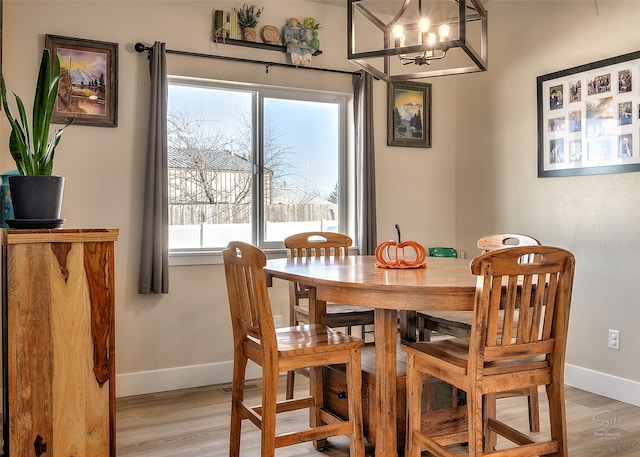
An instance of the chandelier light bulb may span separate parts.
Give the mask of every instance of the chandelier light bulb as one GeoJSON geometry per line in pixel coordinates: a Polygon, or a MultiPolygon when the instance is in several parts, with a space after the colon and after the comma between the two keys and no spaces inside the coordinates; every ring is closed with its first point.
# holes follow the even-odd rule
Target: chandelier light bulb
{"type": "Polygon", "coordinates": [[[418,24],[420,32],[425,33],[423,32],[427,32],[430,28],[430,20],[427,18],[421,18],[418,24]]]}
{"type": "Polygon", "coordinates": [[[440,41],[444,41],[448,38],[450,33],[450,29],[449,25],[445,24],[443,24],[439,27],[439,31],[440,41]]]}
{"type": "Polygon", "coordinates": [[[431,46],[435,44],[437,40],[436,34],[435,34],[431,32],[428,35],[428,44],[431,46]]]}
{"type": "Polygon", "coordinates": [[[394,43],[395,47],[403,47],[405,39],[403,26],[398,24],[393,27],[392,31],[394,38],[394,43]]]}

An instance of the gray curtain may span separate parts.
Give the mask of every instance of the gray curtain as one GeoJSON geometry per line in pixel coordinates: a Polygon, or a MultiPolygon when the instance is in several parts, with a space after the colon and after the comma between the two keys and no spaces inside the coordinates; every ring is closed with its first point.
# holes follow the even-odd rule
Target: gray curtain
{"type": "Polygon", "coordinates": [[[138,290],[139,294],[153,294],[168,293],[168,190],[167,151],[167,106],[168,90],[166,70],[166,54],[165,43],[155,42],[149,53],[150,69],[150,104],[147,151],[147,160],[144,193],[143,224],[142,231],[140,272],[138,290]]]}
{"type": "Polygon", "coordinates": [[[354,103],[355,135],[357,210],[358,250],[361,255],[374,255],[377,244],[376,207],[375,160],[375,153],[373,133],[373,77],[368,73],[362,71],[353,75],[354,103]]]}

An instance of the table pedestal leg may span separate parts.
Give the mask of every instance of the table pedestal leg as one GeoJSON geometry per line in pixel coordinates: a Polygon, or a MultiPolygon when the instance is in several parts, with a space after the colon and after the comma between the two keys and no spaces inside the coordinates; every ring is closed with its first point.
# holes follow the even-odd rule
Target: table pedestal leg
{"type": "Polygon", "coordinates": [[[375,457],[397,457],[397,446],[396,387],[396,355],[397,333],[397,311],[376,308],[374,312],[375,319],[376,375],[376,398],[372,399],[376,404],[378,415],[376,422],[376,434],[375,457]]]}

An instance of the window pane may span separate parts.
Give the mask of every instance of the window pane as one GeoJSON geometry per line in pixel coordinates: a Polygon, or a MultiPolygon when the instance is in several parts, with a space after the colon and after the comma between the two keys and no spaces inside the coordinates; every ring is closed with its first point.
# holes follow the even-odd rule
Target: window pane
{"type": "Polygon", "coordinates": [[[219,89],[210,87],[169,84],[168,120],[169,217],[169,249],[224,248],[230,240],[252,241],[252,115],[252,92],[219,89]]]}
{"type": "Polygon", "coordinates": [[[169,206],[169,248],[173,251],[220,250],[232,240],[242,240],[266,249],[282,247],[285,236],[303,231],[339,231],[339,180],[344,177],[341,163],[346,161],[344,146],[346,97],[336,94],[231,84],[171,77],[169,87],[168,124],[169,206]]]}
{"type": "Polygon", "coordinates": [[[275,98],[264,98],[264,124],[263,122],[264,159],[263,199],[264,203],[264,242],[282,241],[288,235],[304,231],[338,231],[338,192],[339,166],[340,104],[333,103],[275,98]]]}

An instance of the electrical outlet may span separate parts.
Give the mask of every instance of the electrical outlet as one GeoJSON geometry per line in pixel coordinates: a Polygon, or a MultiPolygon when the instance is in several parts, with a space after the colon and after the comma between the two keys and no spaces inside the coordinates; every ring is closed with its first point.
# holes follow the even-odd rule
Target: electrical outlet
{"type": "Polygon", "coordinates": [[[609,329],[608,344],[608,348],[616,350],[620,350],[620,332],[619,330],[615,330],[609,329]]]}
{"type": "Polygon", "coordinates": [[[283,319],[282,315],[275,315],[274,318],[274,324],[276,328],[282,328],[283,324],[283,319]]]}

